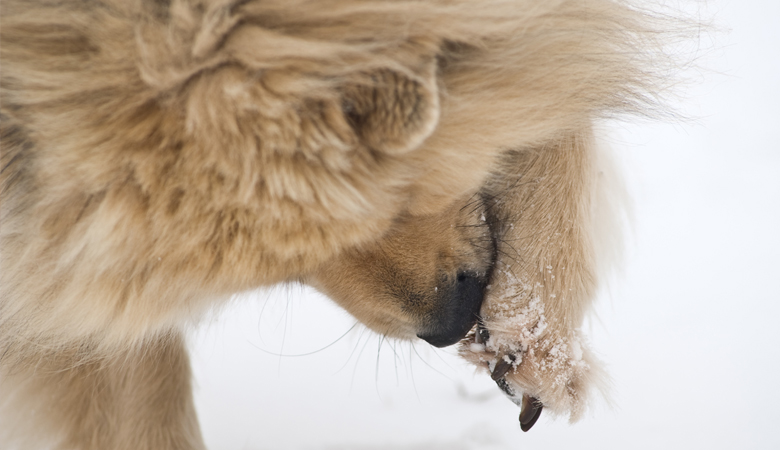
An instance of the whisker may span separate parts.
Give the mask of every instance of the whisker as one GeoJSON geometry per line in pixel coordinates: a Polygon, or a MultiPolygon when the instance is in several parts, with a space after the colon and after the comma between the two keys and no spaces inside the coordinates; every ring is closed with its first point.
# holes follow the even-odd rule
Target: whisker
{"type": "Polygon", "coordinates": [[[358,325],[357,321],[344,333],[332,342],[321,348],[310,352],[298,354],[292,354],[274,353],[256,345],[252,344],[251,345],[262,352],[266,353],[270,355],[281,357],[296,357],[309,356],[315,354],[328,348],[332,346],[338,342],[350,333],[358,325]]]}
{"type": "Polygon", "coordinates": [[[360,358],[361,357],[364,350],[370,339],[367,339],[357,356],[350,384],[350,393],[354,384],[354,380],[359,362],[360,358]]]}
{"type": "MultiPolygon", "coordinates": [[[[360,340],[361,340],[366,331],[366,327],[363,327],[360,334],[359,335],[354,348],[351,351],[349,356],[345,362],[335,373],[338,373],[346,367],[351,359],[354,355],[356,351],[360,344],[360,340]]],[[[355,326],[359,324],[360,323],[356,321],[355,326]]]]}
{"type": "Polygon", "coordinates": [[[381,394],[379,388],[378,378],[380,361],[381,348],[385,338],[383,333],[378,340],[378,348],[375,367],[375,389],[378,396],[381,400],[381,394]]]}
{"type": "Polygon", "coordinates": [[[454,380],[450,377],[437,369],[431,365],[418,353],[415,345],[411,345],[414,352],[423,363],[436,372],[449,380],[454,382],[454,380]]]}
{"type": "Polygon", "coordinates": [[[414,343],[411,341],[409,341],[410,350],[409,355],[409,368],[413,386],[414,391],[418,401],[420,401],[420,399],[419,392],[417,388],[416,383],[414,376],[412,364],[413,360],[413,356],[412,351],[414,343]]]}

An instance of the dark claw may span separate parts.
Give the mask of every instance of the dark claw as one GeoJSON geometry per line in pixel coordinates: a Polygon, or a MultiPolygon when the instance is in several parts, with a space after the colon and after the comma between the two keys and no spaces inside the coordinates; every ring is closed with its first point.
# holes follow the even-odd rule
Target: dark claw
{"type": "Polygon", "coordinates": [[[509,371],[512,367],[516,359],[517,358],[513,355],[510,354],[505,357],[501,357],[496,364],[492,373],[491,374],[491,378],[496,381],[504,377],[509,371]],[[507,361],[507,356],[510,361],[507,361]]]}
{"type": "Polygon", "coordinates": [[[478,343],[485,343],[489,340],[490,336],[489,331],[481,324],[483,323],[479,323],[477,329],[478,343]]]}
{"type": "Polygon", "coordinates": [[[543,408],[542,403],[537,399],[526,394],[523,395],[521,410],[519,417],[522,431],[526,432],[530,430],[536,422],[540,416],[543,408]]]}

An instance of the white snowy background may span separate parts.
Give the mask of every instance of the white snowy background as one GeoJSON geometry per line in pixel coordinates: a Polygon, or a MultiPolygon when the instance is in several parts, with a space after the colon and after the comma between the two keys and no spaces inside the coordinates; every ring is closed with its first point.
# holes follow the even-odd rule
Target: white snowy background
{"type": "Polygon", "coordinates": [[[686,89],[678,106],[696,119],[680,123],[620,124],[607,137],[619,156],[634,203],[635,220],[622,276],[597,304],[598,318],[589,326],[591,342],[612,375],[612,406],[603,404],[576,425],[544,415],[527,434],[519,429],[517,407],[504,398],[485,374],[477,374],[449,350],[435,350],[425,343],[390,342],[366,330],[332,303],[309,290],[297,286],[244,296],[194,333],[191,341],[196,403],[206,443],[213,450],[301,449],[308,450],[489,450],[525,448],[566,449],[780,449],[780,123],[780,0],[719,0],[702,5],[702,12],[724,28],[706,39],[716,44],[702,55],[699,83],[686,89]]]}

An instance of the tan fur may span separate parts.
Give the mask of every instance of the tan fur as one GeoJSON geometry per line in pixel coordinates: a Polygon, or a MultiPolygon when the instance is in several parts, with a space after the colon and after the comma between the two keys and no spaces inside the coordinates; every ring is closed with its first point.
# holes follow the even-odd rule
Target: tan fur
{"type": "Polygon", "coordinates": [[[569,358],[553,371],[540,363],[560,341],[572,347],[596,285],[590,224],[592,121],[619,113],[648,111],[665,68],[650,17],[613,0],[424,1],[314,1],[144,0],[62,1],[5,0],[2,4],[2,113],[0,275],[0,438],[23,449],[38,437],[62,449],[148,448],[201,448],[188,387],[189,370],[179,334],[206,311],[236,292],[298,279],[319,287],[377,332],[412,339],[425,321],[434,320],[442,299],[437,284],[465,270],[492,278],[481,316],[497,338],[484,355],[463,353],[481,366],[507,348],[534,348],[536,356],[517,366],[511,380],[559,412],[580,414],[593,370],[569,358]],[[548,328],[528,339],[540,318],[528,309],[534,299],[540,300],[548,328]],[[498,249],[483,247],[498,233],[498,249]]]}

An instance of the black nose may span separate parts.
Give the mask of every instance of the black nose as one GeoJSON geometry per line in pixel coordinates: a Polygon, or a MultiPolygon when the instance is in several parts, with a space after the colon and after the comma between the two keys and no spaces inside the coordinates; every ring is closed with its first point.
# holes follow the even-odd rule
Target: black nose
{"type": "Polygon", "coordinates": [[[476,323],[484,296],[486,280],[474,274],[466,273],[460,273],[457,277],[453,287],[443,290],[441,306],[434,311],[424,331],[419,333],[418,337],[437,347],[445,347],[456,343],[462,339],[476,323]]]}

